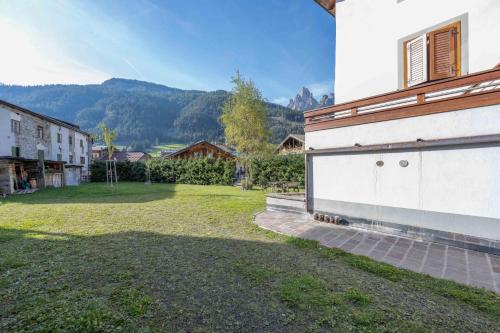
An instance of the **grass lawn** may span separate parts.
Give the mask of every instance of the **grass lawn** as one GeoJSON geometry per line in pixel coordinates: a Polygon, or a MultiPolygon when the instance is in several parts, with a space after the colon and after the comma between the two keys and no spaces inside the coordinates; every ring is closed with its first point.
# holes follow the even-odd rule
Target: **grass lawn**
{"type": "Polygon", "coordinates": [[[321,248],[315,243],[278,235],[258,229],[252,222],[252,214],[264,209],[264,194],[259,191],[242,191],[234,187],[120,183],[113,191],[100,184],[90,184],[75,188],[44,190],[34,194],[0,200],[0,331],[154,332],[159,331],[245,331],[303,332],[308,331],[393,331],[410,332],[441,331],[500,332],[500,299],[496,294],[400,270],[340,251],[321,248]]]}

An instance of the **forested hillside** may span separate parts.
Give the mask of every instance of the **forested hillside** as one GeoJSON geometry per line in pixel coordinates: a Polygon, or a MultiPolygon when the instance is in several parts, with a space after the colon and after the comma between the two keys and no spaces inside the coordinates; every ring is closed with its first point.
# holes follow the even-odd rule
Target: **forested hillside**
{"type": "MultiPolygon", "coordinates": [[[[94,132],[98,123],[103,121],[110,127],[117,129],[119,143],[141,146],[162,142],[182,142],[187,143],[203,139],[223,142],[223,130],[219,120],[222,106],[229,95],[226,91],[217,91],[209,92],[178,89],[142,81],[121,79],[110,79],[98,85],[70,85],[18,86],[0,85],[0,99],[19,105],[40,113],[74,123],[89,131],[94,132]]],[[[303,117],[302,112],[267,102],[269,125],[273,142],[279,142],[289,133],[301,133],[303,129],[303,117]]]]}

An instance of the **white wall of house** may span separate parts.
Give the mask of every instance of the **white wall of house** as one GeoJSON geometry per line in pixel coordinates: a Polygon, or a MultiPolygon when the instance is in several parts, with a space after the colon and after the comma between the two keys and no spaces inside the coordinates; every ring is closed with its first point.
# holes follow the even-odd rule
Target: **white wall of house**
{"type": "Polygon", "coordinates": [[[16,114],[5,108],[0,105],[0,156],[11,156],[12,152],[11,147],[15,145],[15,139],[13,133],[11,133],[11,117],[16,114]]]}
{"type": "MultiPolygon", "coordinates": [[[[312,156],[311,172],[312,176],[309,196],[314,203],[314,210],[331,212],[374,221],[381,221],[464,234],[479,237],[500,240],[500,206],[497,201],[500,196],[500,145],[486,147],[470,146],[417,151],[386,152],[326,155],[312,156]],[[399,165],[401,159],[409,162],[407,168],[399,165]],[[384,161],[382,168],[376,165],[376,161],[384,161]]],[[[427,140],[496,134],[500,133],[500,105],[478,108],[339,128],[306,133],[306,147],[317,149],[344,147],[351,147],[355,144],[368,145],[415,141],[419,138],[427,140]]]]}
{"type": "Polygon", "coordinates": [[[461,47],[462,51],[462,75],[492,68],[500,62],[500,45],[497,40],[500,35],[500,0],[381,0],[346,0],[336,4],[336,65],[335,94],[336,104],[400,89],[402,80],[402,51],[401,40],[415,34],[440,25],[451,20],[460,19],[462,23],[461,47]]]}
{"type": "Polygon", "coordinates": [[[375,221],[380,221],[463,234],[490,239],[500,240],[500,206],[497,201],[500,196],[500,146],[480,148],[397,152],[386,153],[315,156],[312,163],[314,185],[313,186],[315,211],[323,211],[375,221]],[[401,167],[398,162],[405,159],[409,163],[407,167],[401,167]],[[380,167],[376,165],[376,161],[383,161],[384,165],[380,167]]]}

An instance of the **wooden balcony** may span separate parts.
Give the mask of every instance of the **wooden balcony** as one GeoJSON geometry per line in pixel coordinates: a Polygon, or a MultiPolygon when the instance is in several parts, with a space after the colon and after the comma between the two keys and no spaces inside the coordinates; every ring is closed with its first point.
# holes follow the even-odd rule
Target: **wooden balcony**
{"type": "Polygon", "coordinates": [[[370,97],[346,103],[339,104],[328,107],[305,112],[305,131],[307,132],[392,120],[479,107],[500,104],[500,68],[490,70],[450,79],[424,84],[406,89],[370,97]]]}

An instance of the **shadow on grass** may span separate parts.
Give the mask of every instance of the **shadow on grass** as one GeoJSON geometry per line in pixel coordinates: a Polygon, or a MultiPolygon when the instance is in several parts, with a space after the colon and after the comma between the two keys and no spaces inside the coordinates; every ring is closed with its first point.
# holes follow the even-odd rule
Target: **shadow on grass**
{"type": "Polygon", "coordinates": [[[424,327],[443,331],[466,330],[495,330],[498,324],[493,317],[474,308],[421,290],[416,290],[356,269],[341,265],[333,259],[316,254],[313,248],[302,249],[292,244],[220,238],[198,237],[134,231],[92,236],[78,236],[69,234],[7,228],[0,228],[0,331],[110,331],[118,327],[126,331],[200,331],[308,331],[321,330],[422,331],[424,327]]]}
{"type": "Polygon", "coordinates": [[[113,187],[106,186],[106,183],[89,183],[78,186],[69,186],[61,188],[53,188],[41,189],[35,193],[24,195],[13,195],[4,199],[0,199],[0,204],[16,203],[29,204],[40,204],[91,203],[96,204],[105,203],[141,203],[165,199],[174,197],[176,192],[176,184],[142,184],[139,182],[122,182],[113,187]]]}

